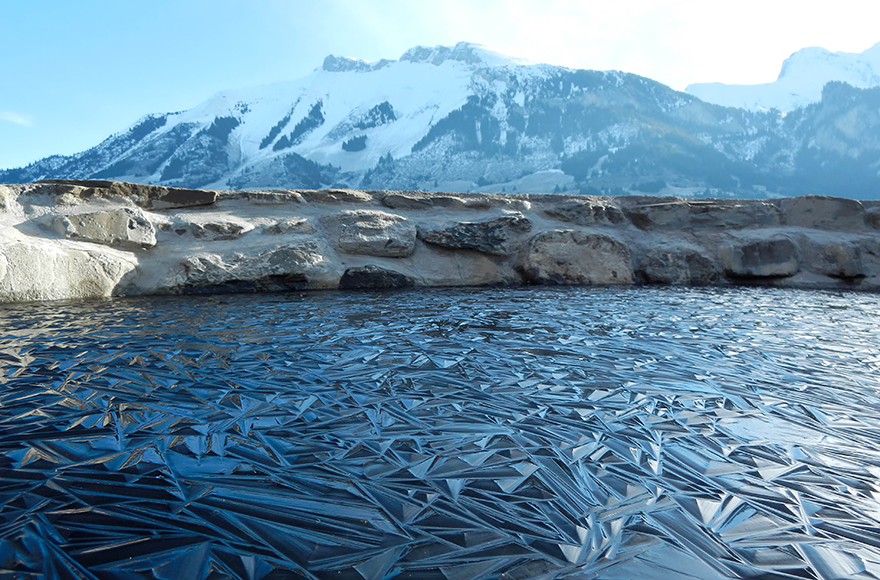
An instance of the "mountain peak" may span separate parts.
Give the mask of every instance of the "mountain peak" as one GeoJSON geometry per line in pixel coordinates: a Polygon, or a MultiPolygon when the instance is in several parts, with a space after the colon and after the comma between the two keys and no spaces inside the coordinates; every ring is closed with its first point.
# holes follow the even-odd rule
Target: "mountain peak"
{"type": "Polygon", "coordinates": [[[773,108],[786,112],[821,100],[823,87],[830,81],[841,81],[857,88],[867,88],[880,86],[880,42],[861,53],[833,52],[821,47],[809,47],[801,49],[792,54],[783,62],[778,78],[774,82],[749,85],[730,85],[722,83],[697,83],[688,86],[685,91],[705,101],[724,106],[756,110],[773,108]]]}
{"type": "Polygon", "coordinates": [[[472,65],[483,65],[498,66],[532,64],[525,60],[511,57],[489,49],[480,44],[465,42],[459,42],[453,47],[439,45],[434,47],[417,46],[408,50],[400,57],[400,61],[404,61],[416,63],[428,63],[438,66],[447,61],[456,61],[472,65]]]}
{"type": "MultiPolygon", "coordinates": [[[[399,62],[424,63],[439,66],[448,61],[454,61],[474,66],[497,66],[534,64],[529,61],[508,56],[475,43],[460,42],[452,47],[440,45],[432,47],[416,46],[407,50],[400,58],[399,62]]],[[[373,63],[358,59],[330,54],[324,59],[321,70],[328,72],[368,72],[377,70],[398,61],[383,59],[373,63]]]]}
{"type": "Polygon", "coordinates": [[[833,63],[834,59],[838,59],[845,53],[835,53],[821,47],[807,47],[797,51],[788,57],[783,63],[779,74],[777,80],[796,74],[801,72],[800,68],[812,66],[817,62],[822,62],[833,63]]]}
{"type": "Polygon", "coordinates": [[[374,63],[348,57],[338,57],[331,54],[324,59],[321,69],[327,72],[368,72],[380,69],[394,62],[387,59],[383,59],[374,63]]]}
{"type": "MultiPolygon", "coordinates": [[[[47,178],[106,179],[190,188],[229,189],[358,187],[368,189],[507,192],[577,191],[601,195],[636,192],[719,197],[724,195],[769,196],[807,193],[876,196],[880,181],[870,161],[880,155],[875,136],[880,125],[873,112],[877,91],[862,91],[841,83],[829,85],[822,104],[805,110],[800,123],[779,123],[775,116],[713,106],[645,78],[625,73],[579,70],[550,65],[519,66],[524,63],[475,44],[461,43],[452,46],[414,47],[397,60],[371,62],[330,54],[316,71],[301,79],[219,93],[190,110],[147,117],[87,151],[67,157],[54,156],[19,169],[0,171],[0,182],[19,183],[47,178]]],[[[762,93],[749,86],[737,98],[748,103],[807,101],[820,92],[829,71],[848,71],[850,80],[861,68],[845,68],[847,57],[811,48],[792,57],[785,75],[762,93]],[[817,62],[813,70],[802,65],[817,62]]]]}

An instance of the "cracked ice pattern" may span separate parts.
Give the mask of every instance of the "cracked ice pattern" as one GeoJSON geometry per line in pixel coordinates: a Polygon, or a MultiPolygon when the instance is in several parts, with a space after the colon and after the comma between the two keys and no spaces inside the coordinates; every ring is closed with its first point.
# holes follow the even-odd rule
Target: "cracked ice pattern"
{"type": "Polygon", "coordinates": [[[0,574],[70,578],[405,578],[463,580],[475,578],[880,578],[880,296],[751,289],[535,289],[141,299],[1,307],[0,326],[0,574]]]}

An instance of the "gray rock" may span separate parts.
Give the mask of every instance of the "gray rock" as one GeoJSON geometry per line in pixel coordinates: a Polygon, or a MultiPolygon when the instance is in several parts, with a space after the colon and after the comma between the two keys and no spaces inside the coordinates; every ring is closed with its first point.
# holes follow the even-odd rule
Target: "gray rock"
{"type": "Polygon", "coordinates": [[[462,197],[451,195],[436,195],[431,198],[433,206],[446,209],[491,209],[493,206],[492,200],[488,197],[477,194],[472,194],[466,197],[462,197]]]}
{"type": "Polygon", "coordinates": [[[769,284],[790,287],[835,287],[869,290],[880,289],[880,202],[811,197],[786,200],[713,200],[639,196],[612,198],[603,196],[467,194],[401,191],[363,192],[336,189],[311,192],[296,190],[218,192],[216,211],[149,212],[136,207],[156,201],[149,187],[116,182],[71,181],[0,186],[3,224],[0,233],[0,301],[169,292],[251,292],[296,289],[376,288],[409,286],[513,285],[522,283],[587,284],[637,283],[683,285],[769,284]],[[261,203],[302,203],[272,210],[255,206],[261,203]],[[119,250],[150,247],[157,242],[155,229],[161,230],[157,250],[129,252],[119,250]],[[81,243],[46,234],[51,227],[71,239],[93,242],[81,243]],[[58,206],[63,196],[73,207],[58,206]],[[345,254],[379,257],[353,259],[345,254]],[[259,232],[240,237],[255,226],[259,232]]]}
{"type": "Polygon", "coordinates": [[[681,200],[676,198],[663,198],[643,196],[632,196],[628,198],[618,198],[621,210],[628,220],[637,227],[644,230],[659,229],[676,229],[687,223],[689,212],[687,205],[681,200]]]}
{"type": "Polygon", "coordinates": [[[140,210],[129,208],[122,208],[117,210],[85,213],[65,216],[56,216],[51,223],[54,230],[60,234],[70,239],[89,242],[132,250],[150,248],[156,245],[156,229],[140,210]]]}
{"type": "Polygon", "coordinates": [[[102,180],[72,180],[55,179],[36,182],[48,186],[58,197],[67,199],[67,204],[89,201],[96,198],[126,198],[144,209],[167,209],[199,206],[212,204],[216,201],[217,193],[213,191],[175,188],[161,186],[102,180]]]}
{"type": "Polygon", "coordinates": [[[674,198],[667,201],[656,197],[631,196],[633,198],[618,198],[625,216],[636,226],[645,230],[658,230],[715,229],[746,229],[780,225],[780,211],[774,204],[765,201],[737,200],[686,200],[674,198]]]}
{"type": "Polygon", "coordinates": [[[531,221],[521,215],[510,215],[483,222],[460,222],[451,227],[441,230],[418,231],[418,237],[424,242],[452,249],[470,249],[493,255],[506,255],[509,251],[508,243],[518,237],[523,233],[530,231],[532,227],[531,221]]]}
{"type": "Polygon", "coordinates": [[[692,285],[707,285],[717,282],[721,277],[720,269],[709,257],[693,249],[684,247],[667,250],[651,250],[644,255],[639,262],[636,273],[641,280],[649,284],[692,285]]]}
{"type": "Polygon", "coordinates": [[[798,251],[792,240],[786,237],[773,237],[765,239],[754,239],[726,246],[721,249],[720,254],[723,268],[727,276],[733,278],[760,278],[787,277],[796,274],[799,269],[798,251]]]}
{"type": "Polygon", "coordinates": [[[871,277],[880,283],[880,241],[876,237],[861,239],[853,242],[857,250],[863,274],[867,277],[871,277]]]}
{"type": "Polygon", "coordinates": [[[345,189],[330,189],[326,190],[305,191],[301,193],[310,201],[323,204],[335,204],[368,203],[374,201],[373,196],[365,192],[361,191],[345,189]]]}
{"type": "Polygon", "coordinates": [[[715,199],[699,200],[695,199],[685,202],[688,209],[687,223],[682,227],[720,229],[747,229],[778,226],[781,222],[780,211],[778,207],[771,202],[762,200],[723,200],[715,199]]]}
{"type": "Polygon", "coordinates": [[[0,211],[5,212],[10,210],[18,205],[16,199],[18,196],[18,192],[13,189],[12,187],[4,185],[0,185],[0,211]]]}
{"type": "Polygon", "coordinates": [[[291,218],[279,221],[271,225],[265,226],[264,231],[269,234],[277,235],[286,233],[309,234],[315,233],[315,227],[311,224],[307,218],[298,217],[300,218],[291,218]]]}
{"type": "Polygon", "coordinates": [[[843,241],[837,242],[815,242],[808,239],[802,244],[803,256],[803,262],[807,270],[830,277],[848,279],[860,277],[864,275],[859,249],[852,244],[843,241]]]}
{"type": "Polygon", "coordinates": [[[347,210],[321,219],[321,224],[331,235],[336,237],[336,247],[341,253],[382,257],[406,257],[412,254],[415,247],[416,235],[416,227],[404,217],[376,210],[347,210]]]}
{"type": "Polygon", "coordinates": [[[339,282],[339,288],[344,290],[355,289],[393,289],[413,287],[415,283],[413,279],[401,273],[373,265],[368,265],[363,267],[350,268],[345,271],[339,282]]]}
{"type": "Polygon", "coordinates": [[[0,302],[94,298],[115,295],[127,276],[135,271],[137,263],[134,258],[109,249],[99,248],[87,251],[69,249],[60,247],[56,241],[35,238],[33,242],[16,242],[0,245],[0,302]]]}
{"type": "Polygon", "coordinates": [[[500,198],[496,199],[487,195],[477,194],[440,194],[425,192],[396,192],[383,195],[382,204],[391,209],[416,210],[423,210],[435,208],[458,210],[491,209],[494,205],[514,207],[523,203],[519,200],[513,200],[500,198]]]}
{"type": "Polygon", "coordinates": [[[227,221],[217,221],[213,222],[191,223],[188,226],[192,232],[193,236],[200,239],[221,240],[231,240],[239,238],[253,228],[250,224],[227,221]]]}
{"type": "Polygon", "coordinates": [[[865,222],[868,227],[875,229],[880,230],[880,207],[874,207],[867,210],[865,214],[865,222]]]}
{"type": "Polygon", "coordinates": [[[612,237],[600,234],[590,234],[574,230],[556,230],[535,235],[530,241],[517,268],[527,282],[542,284],[628,284],[633,282],[633,270],[629,249],[622,243],[612,237]]]}
{"type": "Polygon", "coordinates": [[[609,203],[592,198],[587,198],[583,200],[577,199],[567,200],[544,210],[545,215],[561,221],[586,226],[618,227],[628,224],[627,219],[619,208],[609,203]]]}
{"type": "Polygon", "coordinates": [[[247,200],[257,205],[275,205],[298,204],[305,203],[305,200],[301,193],[295,191],[279,190],[268,190],[264,191],[251,191],[247,192],[247,200]]]}
{"type": "Polygon", "coordinates": [[[816,229],[843,231],[858,231],[864,229],[866,218],[863,205],[857,200],[810,195],[800,197],[788,198],[780,200],[779,204],[782,211],[785,225],[816,229]]]}
{"type": "Polygon", "coordinates": [[[160,187],[156,186],[150,186],[157,188],[145,191],[141,194],[145,198],[144,207],[157,210],[166,209],[194,207],[213,204],[216,200],[217,192],[210,191],[160,187]]]}
{"type": "Polygon", "coordinates": [[[424,210],[434,208],[434,202],[430,197],[420,196],[416,194],[396,193],[389,193],[382,198],[382,204],[391,209],[416,210],[424,210]]]}
{"type": "Polygon", "coordinates": [[[188,294],[242,292],[274,292],[319,287],[329,287],[328,280],[339,277],[327,263],[327,249],[313,240],[298,244],[282,246],[251,256],[235,254],[226,257],[213,254],[197,254],[182,261],[179,268],[166,279],[163,284],[167,291],[188,294]]]}

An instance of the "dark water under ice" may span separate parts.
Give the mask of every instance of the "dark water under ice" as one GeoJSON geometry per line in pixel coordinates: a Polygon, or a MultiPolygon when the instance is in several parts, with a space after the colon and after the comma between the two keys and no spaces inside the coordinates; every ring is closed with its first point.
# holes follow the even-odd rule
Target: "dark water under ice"
{"type": "Polygon", "coordinates": [[[573,289],[536,288],[144,299],[0,306],[0,575],[87,578],[549,579],[554,578],[880,578],[880,295],[760,289],[573,289]]]}

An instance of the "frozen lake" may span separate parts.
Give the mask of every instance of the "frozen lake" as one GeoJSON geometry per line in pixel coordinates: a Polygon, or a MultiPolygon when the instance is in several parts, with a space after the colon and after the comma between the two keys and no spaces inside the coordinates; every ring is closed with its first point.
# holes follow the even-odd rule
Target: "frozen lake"
{"type": "Polygon", "coordinates": [[[133,299],[0,306],[0,573],[78,578],[550,579],[880,578],[880,295],[764,289],[539,288],[457,289],[379,293],[329,293],[133,299]]]}

